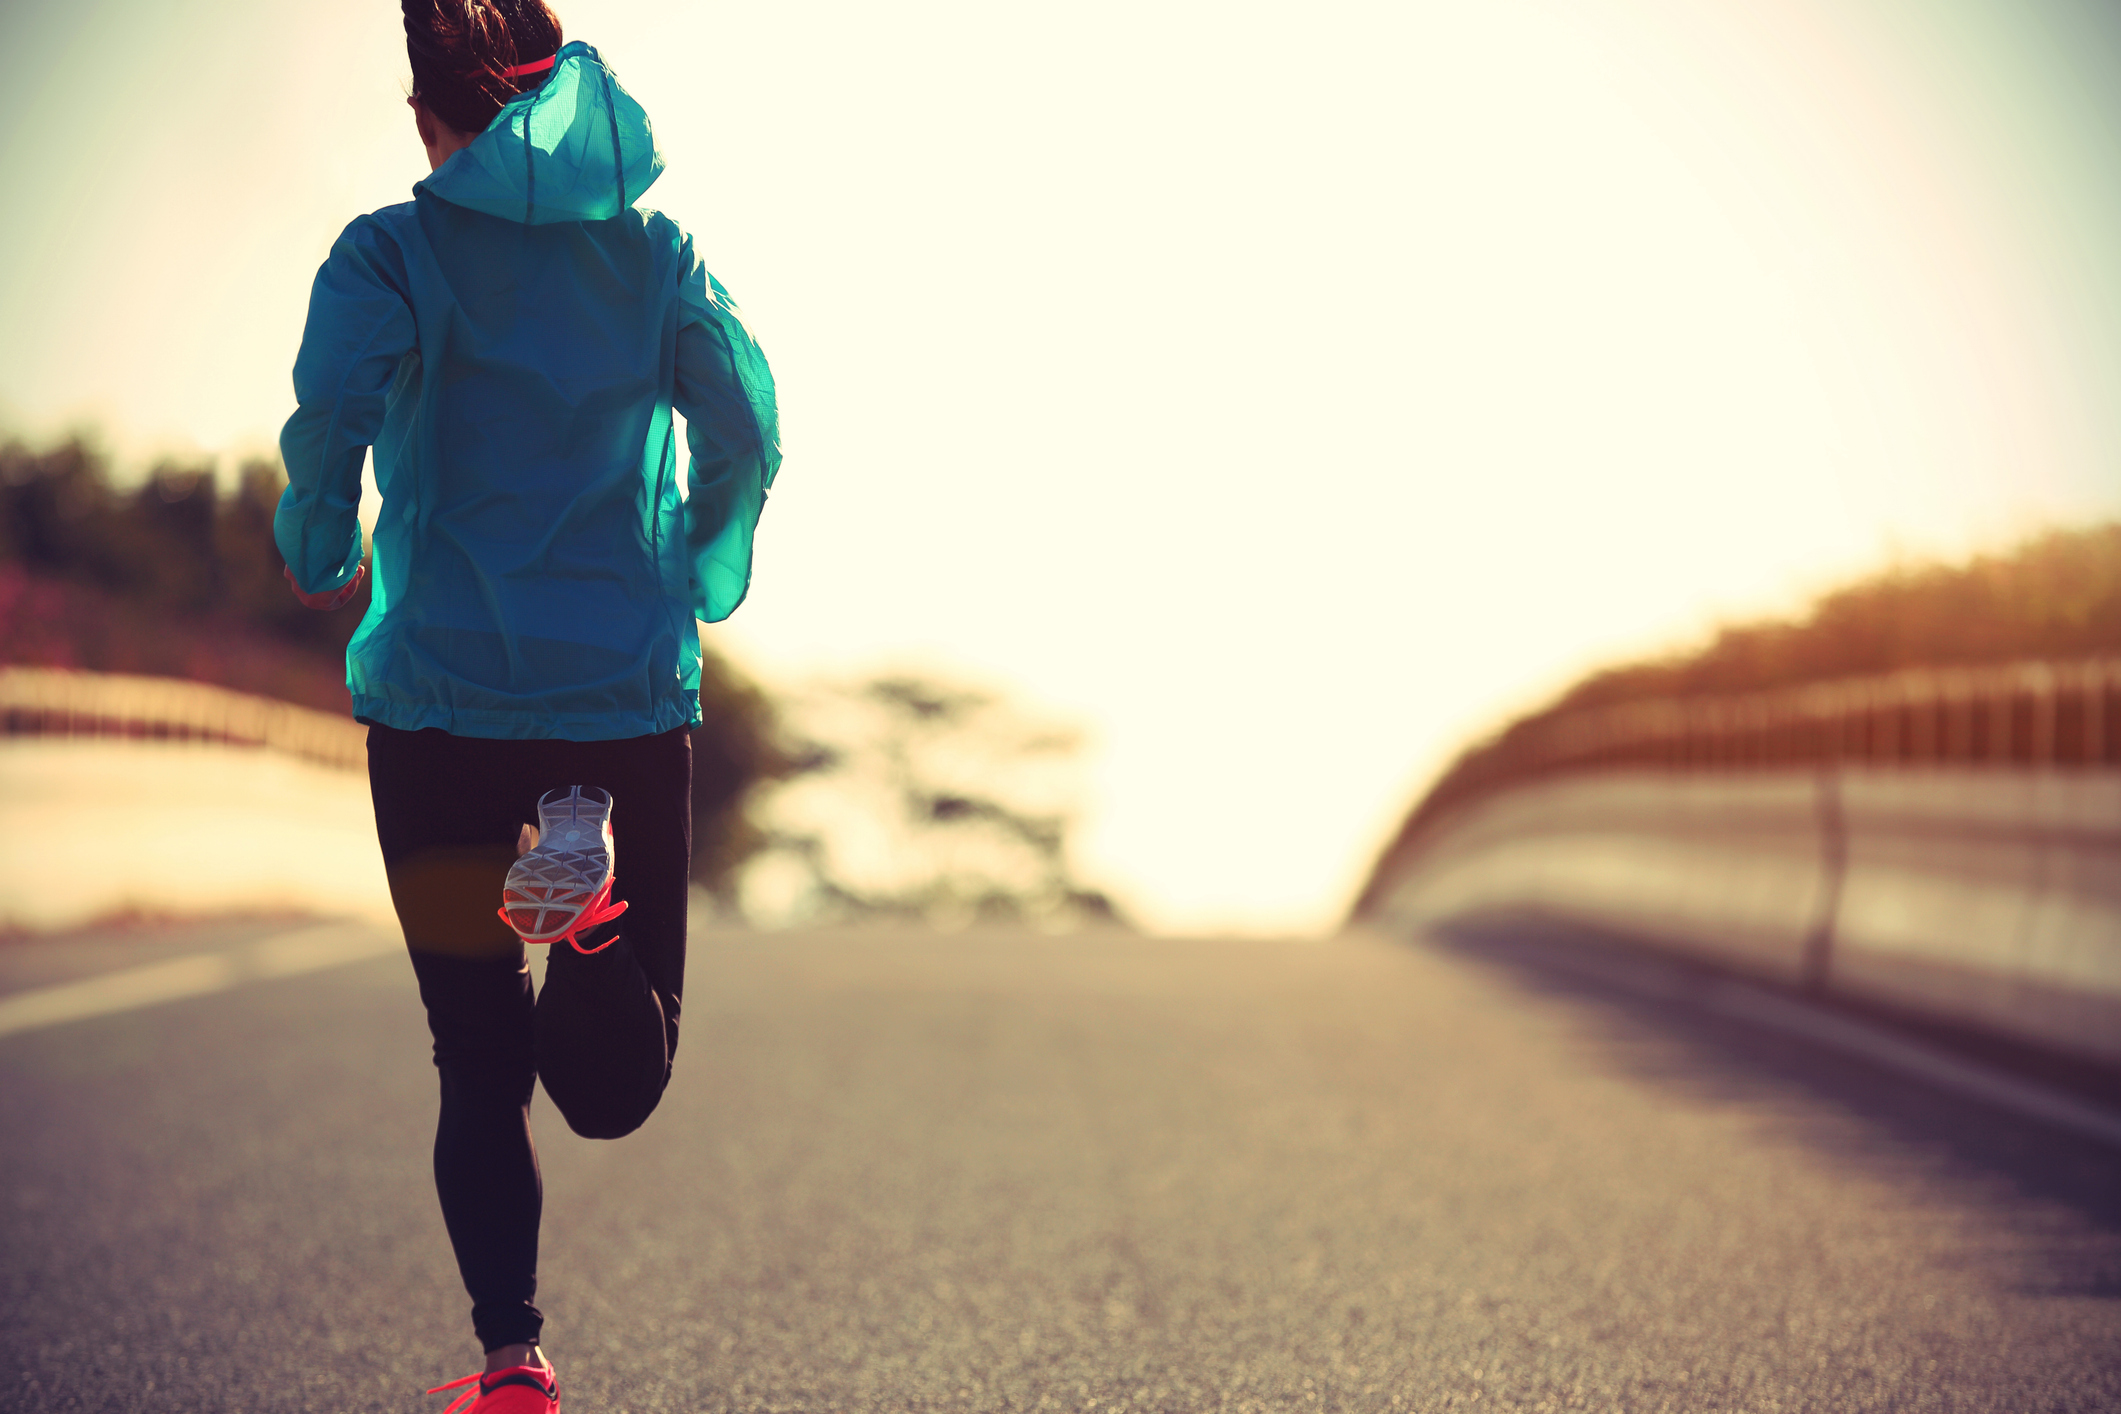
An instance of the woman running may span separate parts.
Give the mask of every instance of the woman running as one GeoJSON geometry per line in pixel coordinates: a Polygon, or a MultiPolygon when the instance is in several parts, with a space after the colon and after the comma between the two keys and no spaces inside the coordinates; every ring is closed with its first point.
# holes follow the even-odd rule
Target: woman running
{"type": "Polygon", "coordinates": [[[535,1078],[577,1134],[612,1139],[640,1127],[662,1096],[679,1032],[690,856],[690,727],[699,721],[697,620],[724,620],[746,596],[755,526],[780,460],[773,385],[764,356],[681,227],[635,205],[664,167],[645,114],[591,47],[564,38],[544,0],[402,0],[415,123],[432,168],[409,201],[353,220],[317,275],[294,377],[298,407],[280,436],[289,481],[274,526],[294,591],[315,608],[344,605],[366,573],[356,511],[369,447],[380,497],[371,603],[347,651],[354,715],[369,726],[370,777],[381,852],[432,1033],[442,1099],[433,1161],[443,1217],[471,1302],[486,1370],[430,1392],[462,1390],[450,1409],[487,1414],[556,1414],[560,1402],[534,1299],[542,1187],[527,1116],[535,1078]],[[533,998],[524,942],[555,943],[543,989],[533,998]],[[673,410],[684,415],[691,459],[687,493],[676,482],[673,410]]]}

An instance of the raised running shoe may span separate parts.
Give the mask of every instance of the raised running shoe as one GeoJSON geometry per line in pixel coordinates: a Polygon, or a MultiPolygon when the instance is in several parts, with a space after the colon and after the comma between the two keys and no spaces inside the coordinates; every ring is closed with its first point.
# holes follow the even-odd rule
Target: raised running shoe
{"type": "Polygon", "coordinates": [[[500,916],[527,945],[567,942],[586,955],[610,946],[610,939],[595,948],[583,948],[577,935],[624,913],[626,902],[611,903],[610,896],[615,874],[615,855],[610,820],[611,794],[596,787],[575,786],[546,793],[538,803],[540,822],[532,847],[520,855],[505,878],[500,916]]]}
{"type": "Polygon", "coordinates": [[[428,1395],[456,1390],[462,1391],[441,1414],[560,1414],[560,1397],[555,1373],[549,1364],[541,1368],[528,1365],[508,1368],[488,1374],[475,1374],[429,1389],[428,1395]]]}

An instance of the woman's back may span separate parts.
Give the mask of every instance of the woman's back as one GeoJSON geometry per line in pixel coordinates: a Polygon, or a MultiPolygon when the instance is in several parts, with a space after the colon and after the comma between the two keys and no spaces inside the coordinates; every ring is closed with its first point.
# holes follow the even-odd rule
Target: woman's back
{"type": "Polygon", "coordinates": [[[432,726],[470,736],[606,739],[658,732],[694,719],[699,656],[692,618],[724,618],[742,597],[753,527],[778,459],[771,385],[761,354],[675,222],[629,205],[662,169],[645,116],[585,44],[562,48],[551,76],[416,188],[414,200],[354,221],[320,272],[295,378],[300,407],[281,437],[292,483],[275,530],[298,581],[346,572],[360,447],[373,441],[382,511],[376,527],[375,596],[348,653],[356,716],[405,730],[432,726]],[[694,458],[692,503],[678,495],[672,407],[685,413],[694,458]]]}

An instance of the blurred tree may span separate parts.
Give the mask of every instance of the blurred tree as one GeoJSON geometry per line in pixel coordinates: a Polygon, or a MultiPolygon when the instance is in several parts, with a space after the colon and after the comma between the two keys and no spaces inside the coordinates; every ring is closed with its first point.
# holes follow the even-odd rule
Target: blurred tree
{"type": "Polygon", "coordinates": [[[39,456],[14,440],[0,447],[0,557],[38,572],[106,583],[122,575],[121,550],[114,537],[113,502],[102,457],[79,435],[39,456]]]}
{"type": "Polygon", "coordinates": [[[766,845],[766,836],[751,819],[751,805],[761,789],[796,772],[802,763],[779,745],[775,711],[763,692],[702,644],[700,698],[703,723],[693,732],[693,878],[727,910],[736,910],[739,869],[766,845]]]}
{"type": "Polygon", "coordinates": [[[1075,879],[1066,849],[1075,734],[1032,723],[989,694],[913,676],[886,676],[858,684],[820,687],[791,701],[800,743],[786,750],[785,783],[762,802],[766,846],[747,877],[750,911],[785,922],[889,916],[931,922],[1008,921],[1070,924],[1121,921],[1109,897],[1075,879]]]}
{"type": "Polygon", "coordinates": [[[138,552],[126,571],[136,594],[171,613],[194,617],[212,612],[218,605],[221,578],[215,540],[216,489],[213,466],[186,467],[166,462],[155,466],[144,483],[120,504],[119,526],[130,533],[138,552]]]}

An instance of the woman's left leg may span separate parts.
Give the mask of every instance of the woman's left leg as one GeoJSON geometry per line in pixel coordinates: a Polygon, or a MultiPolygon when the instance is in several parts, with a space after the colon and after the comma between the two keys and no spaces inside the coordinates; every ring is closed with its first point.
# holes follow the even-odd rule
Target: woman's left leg
{"type": "Polygon", "coordinates": [[[543,1319],[534,1303],[542,1186],[527,1116],[535,1078],[531,980],[522,945],[493,912],[520,811],[499,785],[526,764],[537,744],[474,741],[433,730],[415,732],[370,728],[369,763],[379,842],[433,1039],[442,1095],[433,1154],[434,1174],[444,1220],[472,1306],[473,1328],[487,1351],[537,1342],[543,1319]]]}

